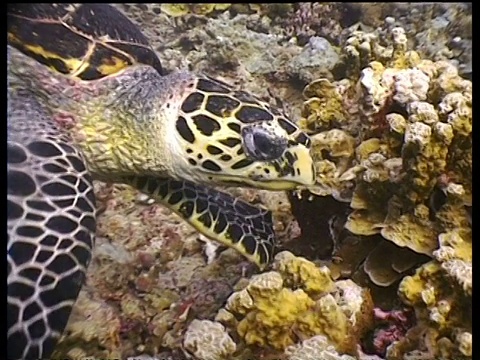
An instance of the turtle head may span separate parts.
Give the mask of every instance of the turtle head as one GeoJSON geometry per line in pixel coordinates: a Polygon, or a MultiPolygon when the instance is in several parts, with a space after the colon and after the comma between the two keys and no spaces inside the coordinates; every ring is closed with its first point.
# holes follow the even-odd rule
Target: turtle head
{"type": "Polygon", "coordinates": [[[235,91],[228,85],[208,77],[198,77],[195,85],[183,97],[178,116],[175,123],[176,143],[176,153],[179,159],[178,176],[206,183],[215,183],[221,185],[249,186],[257,188],[276,190],[292,189],[300,185],[312,185],[315,180],[315,172],[310,152],[310,138],[279,111],[271,107],[266,103],[243,91],[235,91]]]}

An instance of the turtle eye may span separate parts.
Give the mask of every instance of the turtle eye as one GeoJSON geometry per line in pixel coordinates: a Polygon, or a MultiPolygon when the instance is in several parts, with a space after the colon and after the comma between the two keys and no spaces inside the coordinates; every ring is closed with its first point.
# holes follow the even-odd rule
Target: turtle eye
{"type": "Polygon", "coordinates": [[[243,128],[243,144],[244,150],[248,157],[252,158],[255,160],[271,160],[281,157],[287,146],[287,140],[284,138],[271,133],[266,129],[255,126],[243,128]]]}
{"type": "Polygon", "coordinates": [[[253,140],[255,147],[259,153],[264,154],[269,154],[272,148],[272,139],[269,138],[266,134],[260,133],[254,133],[253,136],[253,140]]]}

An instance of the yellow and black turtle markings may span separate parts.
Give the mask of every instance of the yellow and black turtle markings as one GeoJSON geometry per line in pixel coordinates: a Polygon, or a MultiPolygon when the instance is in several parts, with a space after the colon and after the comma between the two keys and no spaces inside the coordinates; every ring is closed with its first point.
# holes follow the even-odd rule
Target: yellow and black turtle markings
{"type": "Polygon", "coordinates": [[[301,176],[299,163],[305,159],[299,160],[298,147],[310,148],[309,138],[277,110],[273,110],[267,103],[243,91],[236,91],[226,84],[208,77],[199,77],[193,90],[183,100],[176,123],[178,133],[185,143],[188,164],[204,171],[217,174],[230,172],[233,176],[225,176],[222,182],[229,184],[241,183],[234,178],[236,173],[246,178],[247,172],[252,180],[251,186],[255,186],[256,180],[271,178],[276,176],[293,178],[301,176]]]}
{"type": "Polygon", "coordinates": [[[167,206],[185,219],[198,230],[212,239],[235,249],[248,259],[263,269],[270,261],[274,250],[275,238],[271,211],[255,207],[226,193],[186,181],[180,181],[169,179],[161,179],[150,177],[135,177],[126,179],[125,182],[131,184],[167,206]]]}
{"type": "Polygon", "coordinates": [[[43,4],[38,6],[30,4],[17,4],[9,7],[8,36],[9,43],[28,55],[59,72],[86,80],[91,80],[115,73],[133,64],[142,63],[153,66],[159,73],[163,74],[160,62],[146,39],[124,15],[119,12],[113,12],[104,6],[96,4],[43,4]]]}

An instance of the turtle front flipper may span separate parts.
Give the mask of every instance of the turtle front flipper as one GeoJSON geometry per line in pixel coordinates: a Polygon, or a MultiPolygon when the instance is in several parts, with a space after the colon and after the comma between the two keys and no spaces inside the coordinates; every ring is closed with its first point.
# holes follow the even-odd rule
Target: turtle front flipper
{"type": "Polygon", "coordinates": [[[80,153],[57,128],[47,108],[32,95],[29,90],[18,86],[18,83],[11,82],[9,87],[7,137],[7,283],[7,359],[32,359],[49,358],[66,325],[73,305],[83,284],[87,267],[90,261],[95,229],[95,203],[92,182],[80,153]]]}
{"type": "Polygon", "coordinates": [[[255,207],[226,193],[187,181],[180,181],[169,179],[160,179],[152,177],[136,177],[125,181],[165,205],[181,216],[203,234],[209,238],[227,246],[235,249],[262,269],[270,262],[275,244],[275,236],[271,212],[267,210],[255,207]]]}

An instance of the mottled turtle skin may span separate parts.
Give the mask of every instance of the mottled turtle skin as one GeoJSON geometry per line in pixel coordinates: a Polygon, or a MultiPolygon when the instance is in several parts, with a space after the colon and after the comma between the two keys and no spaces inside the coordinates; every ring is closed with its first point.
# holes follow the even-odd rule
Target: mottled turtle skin
{"type": "Polygon", "coordinates": [[[311,185],[315,179],[309,138],[281,113],[260,99],[207,76],[184,72],[164,74],[159,60],[138,28],[116,9],[106,4],[9,4],[7,57],[8,75],[7,153],[8,157],[8,236],[7,255],[8,277],[7,350],[9,359],[49,358],[66,325],[73,305],[83,284],[92,253],[96,225],[93,180],[130,184],[171,209],[210,239],[235,249],[263,269],[271,260],[275,239],[271,214],[268,210],[250,205],[211,186],[246,186],[274,190],[292,189],[300,185],[311,185]]]}

